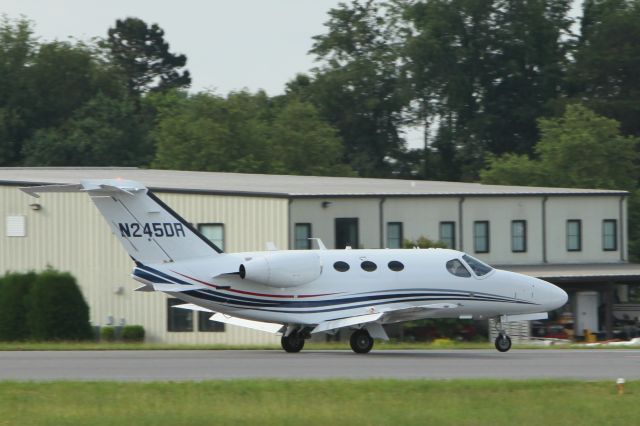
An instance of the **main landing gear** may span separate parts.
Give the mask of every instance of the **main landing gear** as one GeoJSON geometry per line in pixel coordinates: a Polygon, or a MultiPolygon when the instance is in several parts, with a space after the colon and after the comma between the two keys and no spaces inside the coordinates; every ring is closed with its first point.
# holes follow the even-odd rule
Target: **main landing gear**
{"type": "Polygon", "coordinates": [[[496,323],[496,328],[498,332],[498,335],[495,340],[494,344],[496,349],[500,352],[506,352],[510,350],[512,343],[510,338],[504,329],[502,322],[499,317],[496,323]]]}
{"type": "MultiPolygon", "coordinates": [[[[305,343],[305,339],[309,337],[308,332],[303,329],[301,330],[294,330],[287,335],[283,335],[281,339],[281,345],[284,350],[289,353],[299,353],[303,348],[305,343]]],[[[360,329],[355,331],[354,331],[350,338],[350,344],[351,348],[355,353],[364,354],[370,352],[374,344],[374,340],[366,329],[360,329]]]]}
{"type": "Polygon", "coordinates": [[[355,353],[362,354],[368,353],[373,347],[374,341],[367,330],[363,329],[354,331],[350,338],[350,345],[352,349],[355,353]]]}
{"type": "Polygon", "coordinates": [[[281,341],[282,348],[289,353],[295,353],[299,352],[303,349],[305,341],[304,335],[300,332],[296,330],[296,331],[291,332],[288,336],[284,335],[282,336],[281,341]]]}

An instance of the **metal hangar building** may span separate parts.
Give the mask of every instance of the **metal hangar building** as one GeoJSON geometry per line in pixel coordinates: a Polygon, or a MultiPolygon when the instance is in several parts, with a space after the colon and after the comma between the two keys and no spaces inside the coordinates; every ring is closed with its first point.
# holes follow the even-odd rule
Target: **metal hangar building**
{"type": "Polygon", "coordinates": [[[632,303],[640,297],[640,266],[627,261],[627,191],[486,185],[471,183],[306,176],[291,176],[154,170],[127,168],[0,168],[0,206],[3,230],[0,239],[0,272],[40,270],[50,266],[74,274],[91,309],[91,320],[94,326],[137,324],[144,326],[148,342],[227,344],[276,344],[278,336],[208,321],[208,315],[170,308],[176,301],[158,293],[132,292],[136,284],[130,277],[133,264],[89,198],[85,194],[47,193],[37,200],[17,190],[21,186],[76,183],[81,179],[120,178],[140,181],[223,250],[231,252],[264,250],[268,241],[280,249],[312,249],[310,238],[321,238],[328,248],[401,248],[404,239],[416,240],[422,236],[444,242],[448,247],[467,252],[499,268],[521,272],[556,283],[569,292],[570,299],[563,316],[571,320],[577,337],[586,329],[612,337],[620,320],[637,325],[640,305],[632,303]]]}

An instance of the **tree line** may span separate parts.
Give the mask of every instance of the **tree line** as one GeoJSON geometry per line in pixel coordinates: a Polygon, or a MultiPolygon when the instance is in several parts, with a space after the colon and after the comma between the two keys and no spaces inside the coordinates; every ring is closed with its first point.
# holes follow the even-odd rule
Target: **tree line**
{"type": "MultiPolygon", "coordinates": [[[[324,34],[315,35],[311,53],[319,64],[314,69],[292,76],[282,95],[243,91],[225,94],[188,92],[191,80],[185,55],[172,53],[162,28],[135,18],[119,19],[103,38],[92,42],[40,41],[33,36],[33,24],[25,19],[0,21],[0,166],[92,166],[109,165],[216,171],[388,177],[535,185],[637,190],[638,142],[640,135],[640,81],[636,75],[640,62],[640,0],[584,0],[581,19],[571,17],[572,0],[351,0],[328,11],[324,34]],[[406,143],[407,129],[419,129],[425,147],[411,149],[406,143]]],[[[640,238],[633,216],[630,232],[640,238]]],[[[631,204],[640,205],[635,195],[631,204]]]]}

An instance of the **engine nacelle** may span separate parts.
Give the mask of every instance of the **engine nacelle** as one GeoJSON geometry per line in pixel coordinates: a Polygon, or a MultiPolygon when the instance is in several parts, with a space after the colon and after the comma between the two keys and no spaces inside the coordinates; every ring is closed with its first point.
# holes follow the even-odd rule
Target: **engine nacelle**
{"type": "Polygon", "coordinates": [[[321,273],[321,265],[320,258],[317,253],[305,251],[296,252],[289,251],[287,252],[275,252],[264,255],[256,256],[240,265],[239,272],[241,278],[258,283],[274,287],[282,288],[299,286],[310,282],[318,278],[321,273]]]}

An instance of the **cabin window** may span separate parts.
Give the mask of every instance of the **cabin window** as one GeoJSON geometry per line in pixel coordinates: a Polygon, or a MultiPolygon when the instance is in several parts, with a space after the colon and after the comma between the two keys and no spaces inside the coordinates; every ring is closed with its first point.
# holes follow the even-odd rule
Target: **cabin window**
{"type": "Polygon", "coordinates": [[[225,324],[217,321],[212,321],[208,319],[213,315],[213,313],[200,311],[198,313],[198,331],[203,332],[225,332],[225,324]]]}
{"type": "Polygon", "coordinates": [[[364,261],[361,263],[361,267],[364,271],[371,272],[375,271],[377,269],[377,265],[373,262],[369,261],[364,261]]]}
{"type": "Polygon", "coordinates": [[[452,259],[446,263],[446,267],[449,272],[454,275],[460,277],[471,277],[471,274],[462,263],[457,259],[452,259]]]}
{"type": "Polygon", "coordinates": [[[336,271],[341,272],[345,272],[349,270],[350,268],[349,264],[345,262],[341,261],[336,261],[333,266],[336,271]]]}
{"type": "Polygon", "coordinates": [[[187,309],[173,308],[173,306],[183,304],[184,302],[176,298],[169,298],[167,301],[167,331],[172,332],[193,332],[193,311],[187,309]]]}
{"type": "Polygon", "coordinates": [[[403,238],[403,226],[402,222],[387,222],[387,248],[393,249],[402,248],[403,238]]]}
{"type": "Polygon", "coordinates": [[[614,219],[607,219],[603,221],[603,251],[613,251],[617,250],[617,221],[614,219]]]}
{"type": "Polygon", "coordinates": [[[307,250],[311,249],[311,223],[296,223],[294,231],[295,238],[294,245],[294,249],[299,250],[307,250]]]}
{"type": "Polygon", "coordinates": [[[486,264],[466,254],[462,258],[477,276],[482,276],[487,274],[493,270],[493,268],[486,264]]]}
{"type": "Polygon", "coordinates": [[[198,231],[204,236],[212,243],[220,249],[224,251],[224,224],[220,223],[201,223],[197,225],[198,231]]]}
{"type": "Polygon", "coordinates": [[[393,271],[398,272],[403,270],[404,269],[404,265],[401,262],[397,261],[390,261],[388,264],[388,268],[393,271]]]}

